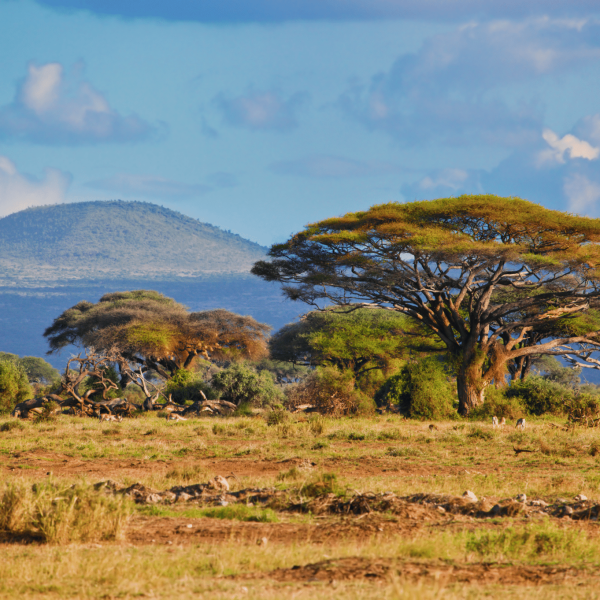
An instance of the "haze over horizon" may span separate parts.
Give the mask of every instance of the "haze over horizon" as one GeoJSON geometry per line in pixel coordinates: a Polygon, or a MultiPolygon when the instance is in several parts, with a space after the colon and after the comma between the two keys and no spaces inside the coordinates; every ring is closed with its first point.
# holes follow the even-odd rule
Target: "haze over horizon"
{"type": "Polygon", "coordinates": [[[0,0],[0,217],[37,205],[114,199],[151,201],[266,246],[283,240],[309,222],[382,203],[477,193],[519,196],[555,209],[600,217],[600,3],[589,0],[530,1],[356,0],[253,1],[163,0],[0,0]]]}

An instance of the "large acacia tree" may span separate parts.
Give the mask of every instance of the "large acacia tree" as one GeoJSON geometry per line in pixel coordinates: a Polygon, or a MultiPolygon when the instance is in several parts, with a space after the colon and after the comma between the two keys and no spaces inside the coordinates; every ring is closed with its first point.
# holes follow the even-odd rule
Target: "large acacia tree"
{"type": "Polygon", "coordinates": [[[238,315],[223,309],[199,312],[189,312],[186,307],[155,291],[137,290],[106,294],[96,303],[83,301],[61,313],[44,333],[50,345],[50,354],[72,344],[92,348],[98,351],[117,352],[126,360],[147,370],[154,370],[167,380],[181,369],[189,369],[198,356],[211,360],[221,360],[241,358],[259,358],[266,354],[266,343],[269,326],[259,323],[251,317],[238,315]]]}
{"type": "Polygon", "coordinates": [[[256,263],[252,272],[269,281],[282,281],[288,297],[317,306],[323,301],[343,305],[355,303],[402,312],[428,326],[455,358],[460,414],[465,414],[484,400],[484,389],[491,383],[502,384],[508,364],[528,355],[561,354],[586,341],[599,339],[598,329],[573,332],[561,325],[586,313],[600,295],[600,221],[551,210],[517,198],[505,198],[489,195],[478,195],[401,204],[392,203],[311,224],[282,244],[274,245],[270,251],[271,260],[256,263]],[[502,289],[516,291],[512,298],[494,299],[502,289]],[[541,340],[530,335],[537,331],[545,332],[541,340]]]}

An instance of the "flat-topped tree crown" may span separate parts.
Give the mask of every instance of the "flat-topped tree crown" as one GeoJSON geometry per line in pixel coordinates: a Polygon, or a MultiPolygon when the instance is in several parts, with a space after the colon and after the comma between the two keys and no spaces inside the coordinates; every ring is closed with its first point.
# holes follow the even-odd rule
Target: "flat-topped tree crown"
{"type": "Polygon", "coordinates": [[[188,312],[187,308],[173,299],[151,290],[135,290],[106,294],[96,303],[83,301],[61,313],[44,333],[50,345],[50,353],[59,351],[70,344],[91,347],[103,352],[116,351],[127,361],[155,371],[167,379],[171,377],[180,369],[189,369],[197,357],[202,356],[211,360],[250,358],[259,358],[267,354],[266,342],[269,326],[255,321],[252,317],[239,315],[223,309],[198,312],[188,312]]]}
{"type": "Polygon", "coordinates": [[[342,305],[356,302],[402,312],[427,324],[456,357],[460,412],[465,414],[482,400],[485,387],[492,382],[503,383],[506,364],[526,355],[566,352],[565,347],[598,337],[597,330],[562,335],[565,320],[589,311],[591,301],[600,296],[600,220],[550,210],[519,198],[475,195],[407,203],[389,203],[311,224],[283,244],[274,245],[268,253],[273,260],[256,262],[252,272],[267,280],[283,282],[288,297],[318,306],[321,301],[342,305]],[[562,324],[550,338],[529,345],[532,331],[552,329],[552,323],[562,324]],[[518,294],[497,294],[510,289],[518,294]]]}

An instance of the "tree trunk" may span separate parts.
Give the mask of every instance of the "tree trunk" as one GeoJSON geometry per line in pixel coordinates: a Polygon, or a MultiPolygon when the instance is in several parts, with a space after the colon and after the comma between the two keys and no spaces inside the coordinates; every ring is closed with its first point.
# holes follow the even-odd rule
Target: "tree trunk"
{"type": "Polygon", "coordinates": [[[457,379],[457,388],[459,403],[458,413],[466,417],[470,411],[484,402],[484,390],[477,387],[470,376],[466,369],[460,367],[457,379]]]}

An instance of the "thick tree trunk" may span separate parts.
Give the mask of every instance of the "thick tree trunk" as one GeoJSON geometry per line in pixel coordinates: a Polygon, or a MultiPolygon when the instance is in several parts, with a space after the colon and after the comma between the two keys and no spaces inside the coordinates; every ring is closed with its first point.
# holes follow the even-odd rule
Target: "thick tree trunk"
{"type": "Polygon", "coordinates": [[[457,378],[457,388],[459,403],[458,413],[466,417],[472,409],[480,405],[484,400],[484,390],[477,387],[465,368],[460,368],[457,378]]]}

